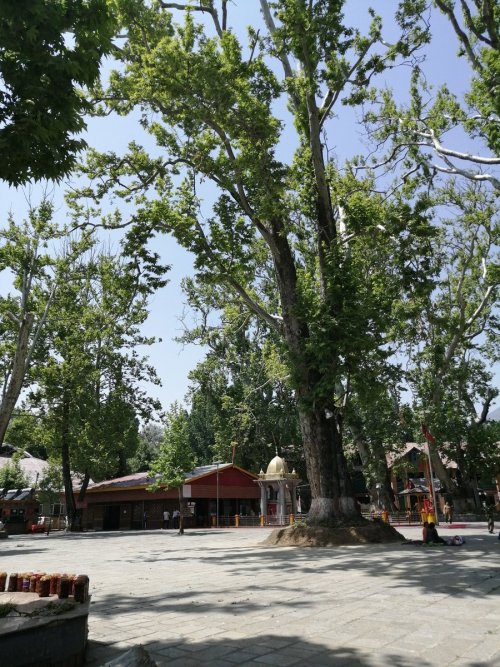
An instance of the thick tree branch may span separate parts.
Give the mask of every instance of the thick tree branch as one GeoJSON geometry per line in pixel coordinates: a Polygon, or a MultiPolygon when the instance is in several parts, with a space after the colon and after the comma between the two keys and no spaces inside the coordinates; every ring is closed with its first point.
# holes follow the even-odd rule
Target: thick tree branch
{"type": "Polygon", "coordinates": [[[465,50],[473,67],[478,71],[482,71],[482,66],[480,62],[477,58],[474,52],[467,36],[461,28],[453,11],[447,4],[446,0],[435,0],[436,4],[443,13],[447,15],[458,38],[465,50]]]}
{"type": "Polygon", "coordinates": [[[369,50],[376,40],[372,39],[365,47],[357,60],[352,66],[344,79],[344,80],[337,90],[333,91],[329,90],[325,96],[320,106],[319,113],[320,120],[319,125],[321,130],[332,108],[337,101],[342,91],[352,75],[357,69],[363,60],[369,50]]]}
{"type": "Polygon", "coordinates": [[[490,389],[484,403],[482,407],[481,413],[474,423],[477,425],[481,425],[485,423],[487,419],[490,407],[493,400],[497,395],[497,391],[490,389]]]}
{"type": "Polygon", "coordinates": [[[221,275],[221,279],[237,293],[248,308],[260,318],[268,324],[271,328],[279,333],[282,333],[282,327],[280,319],[272,315],[263,309],[248,293],[245,289],[231,274],[221,259],[217,256],[208,240],[202,227],[195,216],[193,219],[200,238],[201,238],[205,247],[205,250],[212,260],[219,268],[221,275]]]}
{"type": "MultiPolygon", "coordinates": [[[[276,27],[270,10],[268,0],[260,0],[261,10],[268,30],[270,35],[273,40],[276,31],[276,27]]],[[[284,51],[280,50],[277,55],[283,66],[285,77],[293,80],[295,77],[288,57],[284,51]]],[[[300,99],[296,93],[292,91],[291,98],[294,106],[297,110],[300,105],[300,99]]]]}
{"type": "MultiPolygon", "coordinates": [[[[465,0],[460,0],[462,11],[464,18],[467,27],[470,31],[478,40],[482,41],[490,46],[492,46],[491,40],[486,37],[479,31],[475,27],[469,7],[465,0]]],[[[487,4],[486,2],[482,4],[487,4]]]]}
{"type": "MultiPolygon", "coordinates": [[[[211,15],[213,20],[216,31],[219,37],[221,37],[223,32],[219,20],[218,14],[216,10],[213,6],[209,5],[209,6],[200,4],[199,6],[190,5],[177,3],[163,2],[163,0],[160,0],[160,6],[164,9],[177,9],[183,11],[199,11],[203,13],[207,13],[211,15]]],[[[225,9],[226,2],[223,3],[225,9]]]]}
{"type": "Polygon", "coordinates": [[[470,170],[461,169],[451,163],[451,161],[443,157],[448,166],[444,167],[436,163],[433,163],[433,168],[440,172],[452,175],[460,175],[472,181],[487,181],[491,182],[495,189],[500,191],[500,180],[495,177],[491,174],[474,172],[470,170]]]}

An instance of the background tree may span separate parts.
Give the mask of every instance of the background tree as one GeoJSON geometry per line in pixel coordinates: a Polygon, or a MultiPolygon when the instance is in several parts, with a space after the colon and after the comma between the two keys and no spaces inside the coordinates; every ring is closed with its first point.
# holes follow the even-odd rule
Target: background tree
{"type": "MultiPolygon", "coordinates": [[[[409,105],[398,105],[390,89],[374,95],[378,102],[364,116],[377,147],[371,159],[358,159],[356,168],[387,176],[396,166],[397,182],[411,196],[425,189],[430,195],[436,233],[429,269],[435,278],[435,289],[414,299],[414,315],[408,322],[405,334],[399,337],[409,361],[409,379],[415,398],[414,408],[421,421],[428,422],[436,441],[429,444],[434,469],[459,508],[474,496],[475,477],[472,451],[467,456],[467,441],[471,439],[471,449],[477,449],[477,432],[486,422],[489,408],[497,393],[486,367],[498,363],[498,207],[500,151],[499,89],[500,81],[499,26],[500,8],[496,0],[481,2],[435,0],[434,4],[444,15],[457,39],[464,76],[471,81],[464,94],[445,85],[435,91],[428,85],[421,66],[414,67],[409,105]],[[442,462],[442,455],[458,462],[464,473],[455,485],[442,462]]],[[[396,186],[392,179],[387,179],[387,191],[396,186]]]]}
{"type": "Polygon", "coordinates": [[[372,168],[390,172],[395,162],[403,167],[403,180],[417,173],[425,183],[432,182],[441,175],[463,178],[476,183],[485,183],[498,194],[500,190],[500,175],[498,169],[500,162],[500,7],[497,0],[474,2],[467,0],[435,0],[433,4],[447,17],[458,42],[458,56],[463,59],[460,64],[465,76],[471,78],[467,92],[449,90],[449,85],[444,84],[435,92],[428,84],[420,65],[414,68],[409,105],[398,105],[390,90],[383,91],[376,106],[369,109],[365,117],[370,132],[376,141],[376,149],[370,162],[372,168]],[[390,150],[383,156],[383,147],[388,144],[390,150]]]}
{"type": "Polygon", "coordinates": [[[78,87],[92,85],[98,78],[101,58],[111,50],[115,27],[107,0],[20,0],[16,2],[0,0],[0,155],[0,178],[13,185],[46,178],[58,180],[69,173],[75,164],[75,155],[86,146],[84,140],[74,138],[86,128],[84,116],[91,106],[78,87]]]}
{"type": "Polygon", "coordinates": [[[28,451],[33,456],[45,460],[48,458],[48,448],[49,444],[46,429],[44,423],[43,416],[34,411],[29,410],[27,404],[23,404],[21,408],[16,408],[9,425],[6,435],[6,441],[15,448],[28,451]]]}
{"type": "MultiPolygon", "coordinates": [[[[39,346],[43,341],[42,334],[58,283],[58,260],[53,248],[47,247],[62,235],[52,221],[53,207],[45,200],[38,208],[30,211],[28,220],[18,226],[10,216],[7,227],[0,230],[0,237],[4,242],[0,250],[0,271],[6,277],[12,276],[14,292],[0,298],[0,376],[2,383],[2,392],[0,408],[0,444],[2,443],[14,409],[27,379],[30,366],[39,346]]],[[[69,254],[78,254],[78,247],[74,246],[68,249],[69,254]]]]}
{"type": "Polygon", "coordinates": [[[402,402],[399,380],[402,373],[393,368],[391,373],[386,369],[380,369],[376,376],[362,379],[354,383],[352,397],[347,410],[345,419],[346,431],[346,441],[352,443],[352,450],[361,459],[363,475],[370,497],[387,510],[396,510],[394,493],[391,483],[391,475],[387,461],[387,454],[400,452],[408,441],[412,441],[415,428],[412,410],[402,402]]]}
{"type": "Polygon", "coordinates": [[[137,194],[130,238],[159,230],[173,233],[179,242],[194,253],[197,279],[226,291],[272,329],[285,346],[291,385],[295,392],[305,459],[312,491],[311,521],[358,518],[342,446],[344,398],[336,390],[349,375],[363,372],[363,361],[384,344],[379,326],[379,303],[384,297],[380,275],[358,272],[365,242],[377,240],[384,249],[389,236],[377,237],[375,211],[416,240],[427,225],[421,208],[398,201],[371,200],[369,186],[340,178],[338,164],[327,163],[325,139],[330,119],[345,106],[361,104],[367,97],[367,83],[403,58],[408,59],[428,37],[421,18],[424,2],[404,2],[394,18],[400,32],[394,46],[384,45],[380,18],[374,15],[367,35],[344,23],[341,1],[260,1],[267,32],[250,28],[245,47],[230,29],[226,2],[222,2],[220,16],[214,2],[207,8],[162,2],[152,5],[126,0],[117,3],[125,39],[118,56],[123,68],[111,76],[109,88],[102,93],[102,111],[128,114],[133,107],[142,109],[142,126],[152,134],[163,154],[151,156],[134,143],[126,157],[91,154],[85,173],[97,181],[96,198],[114,190],[129,200],[137,194]],[[293,121],[295,157],[287,163],[279,142],[293,130],[275,114],[276,104],[286,98],[293,121]],[[201,213],[203,182],[207,178],[219,192],[212,208],[201,213]],[[176,26],[168,9],[186,9],[185,24],[176,26]],[[206,10],[213,23],[213,31],[194,18],[206,10]],[[272,295],[267,281],[260,280],[263,265],[272,279],[272,295]]]}
{"type": "Polygon", "coordinates": [[[144,472],[148,471],[151,463],[158,455],[159,448],[164,436],[164,429],[157,423],[151,422],[145,424],[138,434],[138,442],[136,450],[133,456],[127,460],[127,464],[128,470],[133,473],[136,472],[144,472]]]}
{"type": "Polygon", "coordinates": [[[0,467],[0,489],[19,489],[28,488],[30,485],[30,481],[23,471],[20,464],[21,453],[15,453],[5,466],[0,467]]]}
{"type": "Polygon", "coordinates": [[[185,500],[183,496],[183,485],[186,478],[186,474],[193,470],[196,465],[196,459],[189,442],[189,433],[187,412],[175,402],[170,408],[166,416],[164,438],[160,446],[158,456],[153,462],[150,469],[150,476],[155,478],[155,482],[150,489],[154,490],[160,486],[178,489],[180,514],[179,533],[184,534],[183,522],[185,511],[185,500]]]}
{"type": "Polygon", "coordinates": [[[60,461],[51,459],[38,482],[37,495],[41,503],[48,506],[48,511],[49,517],[52,516],[52,509],[53,505],[60,502],[61,496],[64,486],[60,461]]]}
{"type": "Polygon", "coordinates": [[[497,305],[500,280],[498,257],[499,228],[496,196],[478,184],[461,185],[450,183],[438,193],[447,208],[443,215],[434,260],[439,264],[439,276],[434,290],[427,300],[421,301],[421,311],[414,321],[416,336],[410,358],[409,378],[415,397],[415,409],[437,440],[429,444],[434,470],[459,509],[473,495],[472,489],[475,478],[473,457],[467,455],[467,441],[471,439],[471,454],[478,441],[477,429],[485,425],[490,406],[498,391],[492,384],[491,368],[499,361],[499,346],[497,305]],[[458,484],[454,483],[443,463],[443,456],[456,461],[463,474],[458,484]]]}
{"type": "Polygon", "coordinates": [[[83,500],[90,477],[100,479],[125,472],[125,461],[133,455],[138,441],[138,419],[149,418],[158,406],[140,385],[143,381],[158,382],[153,368],[136,351],[137,346],[154,342],[140,334],[140,326],[148,315],[147,300],[151,291],[164,284],[164,277],[158,278],[156,272],[165,273],[165,267],[155,264],[150,272],[147,262],[93,251],[97,240],[92,235],[84,234],[89,250],[78,262],[66,265],[66,280],[56,295],[54,314],[48,325],[50,329],[50,356],[40,369],[35,401],[45,412],[46,424],[52,435],[53,452],[61,459],[68,513],[72,530],[78,527],[78,513],[72,485],[72,472],[80,472],[83,478],[78,501],[83,500]]]}
{"type": "Polygon", "coordinates": [[[246,308],[232,302],[209,286],[197,285],[191,279],[184,282],[191,309],[198,314],[198,326],[185,333],[181,340],[204,345],[208,350],[206,357],[190,374],[192,386],[189,422],[193,446],[200,460],[211,461],[215,459],[235,462],[250,470],[258,470],[267,464],[277,449],[295,468],[302,461],[296,402],[288,380],[289,372],[279,350],[279,341],[265,325],[250,314],[246,308]]]}

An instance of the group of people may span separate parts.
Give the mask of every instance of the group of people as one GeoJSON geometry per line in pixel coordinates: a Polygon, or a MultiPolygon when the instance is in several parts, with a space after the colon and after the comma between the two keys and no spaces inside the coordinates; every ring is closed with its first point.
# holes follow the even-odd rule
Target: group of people
{"type": "Polygon", "coordinates": [[[169,529],[170,525],[170,518],[172,517],[173,526],[174,530],[179,528],[180,516],[180,511],[177,509],[172,512],[172,516],[168,510],[164,510],[163,515],[163,529],[169,529]]]}
{"type": "Polygon", "coordinates": [[[424,521],[423,526],[423,544],[448,544],[445,540],[439,536],[434,522],[424,521]]]}
{"type": "MultiPolygon", "coordinates": [[[[170,520],[172,517],[173,527],[174,529],[178,529],[180,524],[180,511],[177,509],[171,513],[167,510],[163,510],[163,518],[162,529],[169,529],[170,525],[170,520]]],[[[147,530],[149,516],[146,510],[143,515],[143,528],[147,530]]]]}

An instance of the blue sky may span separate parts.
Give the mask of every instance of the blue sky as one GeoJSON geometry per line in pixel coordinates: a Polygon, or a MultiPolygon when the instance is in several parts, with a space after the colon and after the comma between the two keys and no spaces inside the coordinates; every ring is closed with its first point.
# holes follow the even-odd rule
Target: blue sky
{"type": "MultiPolygon", "coordinates": [[[[188,253],[180,248],[170,237],[160,237],[155,244],[155,248],[161,255],[162,261],[172,265],[168,285],[157,293],[151,300],[151,313],[145,328],[145,334],[163,339],[146,351],[156,368],[163,382],[163,388],[151,388],[151,394],[159,398],[166,409],[174,400],[183,401],[188,387],[188,374],[203,357],[203,350],[193,345],[185,347],[173,340],[183,332],[183,318],[188,325],[193,323],[191,314],[187,311],[180,288],[181,279],[192,272],[192,262],[188,253]]],[[[433,33],[437,37],[430,48],[425,70],[430,82],[439,83],[445,82],[459,94],[467,89],[469,76],[462,61],[458,62],[454,56],[456,48],[451,28],[441,15],[434,13],[432,25],[433,33]]],[[[123,151],[130,140],[149,143],[137,122],[137,117],[124,118],[90,119],[86,138],[89,145],[100,150],[123,151]]],[[[4,184],[0,184],[0,225],[5,219],[8,211],[12,211],[16,220],[20,220],[25,214],[28,206],[27,201],[34,205],[39,202],[43,192],[43,186],[36,186],[19,189],[9,188],[4,184]]],[[[341,158],[350,154],[363,151],[361,137],[356,129],[353,112],[348,112],[344,121],[333,121],[338,124],[332,135],[334,152],[341,158]]],[[[395,9],[398,3],[393,0],[350,0],[346,7],[346,15],[360,25],[368,25],[367,10],[370,5],[384,14],[395,9]]],[[[238,0],[233,6],[229,5],[229,14],[237,17],[238,32],[243,31],[245,25],[260,23],[259,0],[238,0]]],[[[49,186],[56,208],[56,218],[63,219],[65,215],[64,196],[65,183],[60,186],[49,186]]],[[[398,88],[401,95],[410,69],[406,68],[395,74],[389,84],[398,88]]],[[[284,134],[283,153],[293,150],[293,134],[284,134]]],[[[4,292],[7,288],[7,276],[0,274],[0,291],[4,292]]],[[[393,37],[394,27],[389,20],[387,24],[387,42],[393,37]]]]}

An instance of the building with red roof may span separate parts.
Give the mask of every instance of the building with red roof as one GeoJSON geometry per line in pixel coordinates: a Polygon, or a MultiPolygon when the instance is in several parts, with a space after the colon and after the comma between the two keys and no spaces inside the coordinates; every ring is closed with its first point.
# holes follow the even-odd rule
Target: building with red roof
{"type": "MultiPolygon", "coordinates": [[[[150,487],[157,481],[144,472],[95,483],[89,485],[82,507],[83,511],[83,529],[88,530],[129,530],[146,528],[151,529],[161,528],[163,524],[163,512],[168,511],[172,517],[174,510],[179,510],[179,493],[177,488],[170,489],[162,486],[155,490],[150,487]]],[[[246,517],[258,523],[260,491],[255,481],[258,476],[231,463],[200,466],[186,474],[182,492],[186,507],[184,522],[185,527],[200,527],[214,525],[217,521],[217,512],[222,525],[226,517],[240,516],[243,521],[246,517]]]]}

